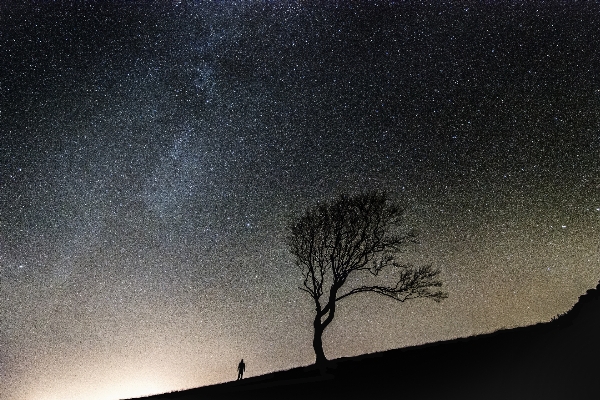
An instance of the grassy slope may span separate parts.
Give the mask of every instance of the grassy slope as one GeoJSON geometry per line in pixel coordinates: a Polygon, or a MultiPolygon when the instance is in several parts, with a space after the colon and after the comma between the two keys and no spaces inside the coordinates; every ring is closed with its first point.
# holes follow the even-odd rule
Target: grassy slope
{"type": "Polygon", "coordinates": [[[332,361],[324,373],[314,367],[302,367],[228,383],[148,397],[154,400],[220,399],[255,398],[265,399],[338,398],[344,396],[351,398],[380,396],[402,398],[417,396],[422,399],[600,399],[600,283],[597,288],[588,291],[569,312],[548,323],[500,331],[490,334],[394,350],[332,361]]]}

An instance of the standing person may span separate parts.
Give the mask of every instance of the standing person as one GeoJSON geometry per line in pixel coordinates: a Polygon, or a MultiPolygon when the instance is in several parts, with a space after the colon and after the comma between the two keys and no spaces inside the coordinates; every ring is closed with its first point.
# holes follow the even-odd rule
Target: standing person
{"type": "Polygon", "coordinates": [[[242,359],[239,364],[238,367],[238,376],[237,380],[241,380],[243,376],[243,374],[245,370],[245,364],[243,359],[242,359]]]}

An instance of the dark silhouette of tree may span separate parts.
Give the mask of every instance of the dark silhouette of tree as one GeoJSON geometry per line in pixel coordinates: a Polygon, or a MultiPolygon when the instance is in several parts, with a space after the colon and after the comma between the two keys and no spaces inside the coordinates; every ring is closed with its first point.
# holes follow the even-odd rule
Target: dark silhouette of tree
{"type": "Polygon", "coordinates": [[[407,243],[414,242],[415,234],[402,229],[403,208],[388,199],[387,193],[369,192],[352,196],[342,195],[330,203],[322,203],[308,209],[298,218],[291,220],[288,227],[287,244],[303,274],[303,285],[299,288],[309,294],[314,301],[315,309],[313,346],[317,365],[327,361],[323,350],[322,337],[324,331],[334,318],[338,301],[358,293],[373,292],[401,302],[416,298],[431,298],[438,302],[447,297],[446,293],[433,289],[443,285],[438,279],[439,271],[429,265],[417,267],[397,262],[397,256],[407,243]],[[397,274],[394,285],[373,285],[357,283],[362,272],[363,277],[377,276],[385,269],[396,270],[397,274]]]}

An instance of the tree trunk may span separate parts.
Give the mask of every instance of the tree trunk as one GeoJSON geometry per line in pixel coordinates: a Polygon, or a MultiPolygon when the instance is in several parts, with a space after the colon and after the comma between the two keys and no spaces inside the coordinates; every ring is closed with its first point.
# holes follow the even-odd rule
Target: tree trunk
{"type": "Polygon", "coordinates": [[[323,310],[326,312],[322,313],[320,306],[317,306],[317,314],[314,320],[314,331],[313,346],[316,358],[315,364],[323,366],[327,363],[327,359],[324,353],[322,339],[323,332],[333,319],[335,314],[336,306],[335,300],[337,291],[340,285],[334,284],[331,289],[327,306],[323,310]],[[323,322],[322,319],[326,314],[326,318],[323,322]]]}
{"type": "Polygon", "coordinates": [[[313,346],[315,353],[316,359],[315,364],[319,365],[325,363],[327,359],[324,353],[322,340],[322,336],[324,329],[320,321],[320,317],[316,317],[314,323],[314,331],[313,346]]]}

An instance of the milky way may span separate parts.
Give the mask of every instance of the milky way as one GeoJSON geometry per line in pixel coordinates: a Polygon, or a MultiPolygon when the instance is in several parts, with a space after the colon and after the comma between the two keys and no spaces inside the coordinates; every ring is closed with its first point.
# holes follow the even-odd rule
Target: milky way
{"type": "Polygon", "coordinates": [[[600,29],[597,3],[487,3],[345,2],[155,2],[88,2],[78,4],[33,2],[26,6],[0,4],[0,398],[10,400],[43,399],[117,399],[233,380],[240,357],[247,362],[247,376],[313,363],[310,299],[298,289],[302,278],[284,244],[286,223],[306,207],[345,192],[381,189],[406,204],[406,224],[419,231],[419,243],[406,250],[405,261],[439,267],[449,298],[438,304],[424,299],[402,304],[367,295],[343,302],[324,338],[326,355],[335,358],[469,335],[547,320],[567,310],[585,290],[595,286],[600,278],[600,29]]]}

